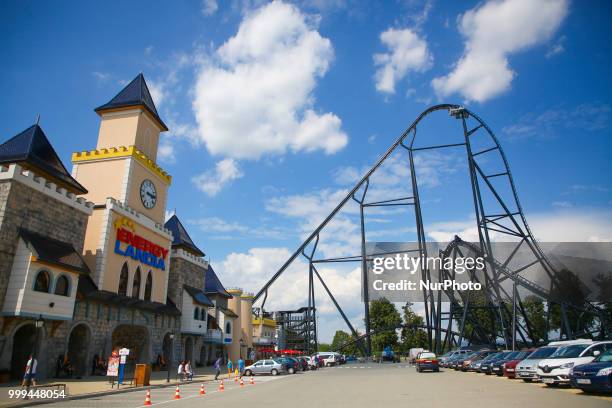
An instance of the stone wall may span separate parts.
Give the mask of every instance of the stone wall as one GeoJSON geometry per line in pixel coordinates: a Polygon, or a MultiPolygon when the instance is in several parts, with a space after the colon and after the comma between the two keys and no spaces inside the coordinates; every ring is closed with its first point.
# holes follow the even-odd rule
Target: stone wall
{"type": "MultiPolygon", "coordinates": [[[[62,241],[71,243],[78,252],[82,252],[84,238],[89,215],[42,192],[29,187],[19,182],[10,180],[0,180],[0,306],[4,303],[8,283],[18,240],[18,229],[23,228],[62,241]]],[[[39,349],[39,357],[40,374],[44,377],[46,373],[54,372],[55,362],[49,350],[62,350],[66,332],[71,323],[63,321],[47,322],[44,328],[40,330],[39,349]]],[[[21,327],[26,324],[34,324],[33,320],[29,319],[9,317],[0,317],[0,370],[6,370],[10,369],[13,346],[13,334],[21,327]]]]}
{"type": "Polygon", "coordinates": [[[181,258],[175,257],[171,257],[171,263],[168,284],[168,295],[172,301],[176,304],[178,309],[182,311],[183,298],[182,300],[183,290],[183,285],[188,285],[203,290],[206,270],[201,266],[193,263],[181,258]]]}
{"type": "Polygon", "coordinates": [[[87,214],[61,202],[43,193],[33,189],[21,183],[10,180],[2,180],[0,184],[0,304],[3,304],[18,239],[18,231],[19,227],[62,241],[71,243],[80,254],[82,252],[84,239],[88,218],[87,214]]]}

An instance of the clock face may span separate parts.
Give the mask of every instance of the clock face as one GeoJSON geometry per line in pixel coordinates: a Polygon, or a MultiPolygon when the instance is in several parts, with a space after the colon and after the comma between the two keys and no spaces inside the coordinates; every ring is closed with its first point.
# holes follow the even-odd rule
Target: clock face
{"type": "Polygon", "coordinates": [[[157,195],[154,183],[150,180],[146,179],[142,183],[140,189],[140,195],[142,203],[146,209],[150,209],[154,207],[157,199],[157,195]]]}

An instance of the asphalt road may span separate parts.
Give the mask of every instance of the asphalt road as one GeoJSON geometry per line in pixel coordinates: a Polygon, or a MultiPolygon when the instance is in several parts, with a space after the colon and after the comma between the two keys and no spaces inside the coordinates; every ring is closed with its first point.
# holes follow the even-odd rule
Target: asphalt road
{"type": "MultiPolygon", "coordinates": [[[[539,384],[531,384],[481,374],[463,373],[446,370],[439,373],[418,373],[411,367],[405,364],[363,364],[356,363],[317,371],[274,377],[255,376],[256,384],[241,387],[232,381],[225,381],[225,391],[219,392],[215,383],[205,383],[206,396],[202,397],[198,395],[200,384],[189,384],[180,386],[181,400],[174,400],[174,388],[155,389],[151,391],[152,406],[174,408],[197,407],[303,408],[347,407],[360,408],[418,407],[518,407],[563,408],[612,407],[612,397],[587,395],[573,389],[551,389],[539,384]]],[[[139,407],[144,404],[145,390],[139,391],[89,399],[57,402],[48,407],[139,407]]]]}

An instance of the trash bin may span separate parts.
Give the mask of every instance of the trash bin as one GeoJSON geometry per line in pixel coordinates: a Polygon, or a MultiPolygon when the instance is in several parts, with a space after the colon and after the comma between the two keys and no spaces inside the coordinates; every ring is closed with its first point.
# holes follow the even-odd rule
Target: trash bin
{"type": "Polygon", "coordinates": [[[151,364],[136,364],[135,370],[134,377],[135,386],[149,386],[150,384],[151,368],[151,364]]]}

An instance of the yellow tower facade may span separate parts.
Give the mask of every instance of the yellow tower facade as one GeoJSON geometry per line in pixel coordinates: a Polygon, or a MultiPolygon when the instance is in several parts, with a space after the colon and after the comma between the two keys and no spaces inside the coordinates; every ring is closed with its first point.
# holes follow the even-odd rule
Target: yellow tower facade
{"type": "Polygon", "coordinates": [[[168,194],[171,178],[156,162],[160,133],[168,130],[157,111],[143,75],[139,75],[107,103],[95,109],[101,119],[96,149],[73,153],[72,157],[73,167],[72,176],[88,189],[85,198],[95,204],[85,238],[85,259],[99,288],[126,296],[162,303],[166,302],[170,250],[172,239],[170,232],[163,227],[168,194]]]}

